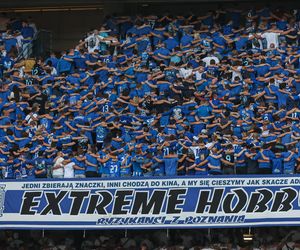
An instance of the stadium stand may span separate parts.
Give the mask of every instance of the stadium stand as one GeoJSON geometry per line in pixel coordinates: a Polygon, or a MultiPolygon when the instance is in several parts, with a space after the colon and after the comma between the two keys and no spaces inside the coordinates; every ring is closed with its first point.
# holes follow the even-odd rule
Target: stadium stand
{"type": "MultiPolygon", "coordinates": [[[[0,89],[0,158],[1,178],[12,179],[109,177],[242,174],[292,174],[299,171],[300,109],[299,31],[300,11],[286,11],[264,8],[260,10],[253,9],[246,11],[232,9],[210,12],[205,16],[117,16],[107,17],[101,28],[90,31],[74,49],[62,52],[60,56],[53,54],[47,58],[27,59],[16,61],[8,39],[13,39],[4,32],[5,46],[1,51],[1,67],[2,77],[0,89]]],[[[25,40],[33,38],[34,30],[25,22],[20,32],[24,37],[22,47],[26,46],[25,40]]],[[[18,36],[16,27],[13,36],[18,36]]]]}
{"type": "Polygon", "coordinates": [[[37,33],[37,28],[35,24],[31,18],[26,19],[14,18],[9,18],[5,15],[0,16],[0,46],[3,46],[1,53],[1,66],[0,77],[3,78],[3,70],[9,71],[13,66],[16,61],[20,58],[27,58],[31,55],[32,51],[32,42],[34,38],[37,33]]]}
{"type": "Polygon", "coordinates": [[[162,230],[153,231],[152,233],[148,233],[136,231],[132,231],[126,236],[119,231],[88,231],[84,237],[76,231],[46,231],[43,236],[41,231],[17,232],[19,231],[7,231],[0,234],[1,249],[10,250],[20,249],[57,250],[62,249],[70,250],[77,249],[88,250],[92,249],[101,250],[152,250],[224,250],[228,250],[237,249],[241,250],[278,249],[286,250],[299,248],[299,241],[300,237],[298,228],[281,228],[256,228],[255,241],[250,244],[244,242],[241,230],[237,229],[229,229],[215,230],[210,240],[204,231],[198,230],[174,230],[171,236],[167,238],[166,231],[162,230]]]}

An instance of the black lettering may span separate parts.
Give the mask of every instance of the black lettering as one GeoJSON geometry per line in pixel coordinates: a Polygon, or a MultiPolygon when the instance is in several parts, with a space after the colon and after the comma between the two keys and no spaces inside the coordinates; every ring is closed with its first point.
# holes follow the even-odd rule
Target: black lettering
{"type": "Polygon", "coordinates": [[[71,208],[70,215],[78,215],[80,211],[84,198],[88,196],[89,194],[89,192],[87,191],[73,191],[70,193],[70,197],[73,198],[74,198],[73,201],[71,208]]]}
{"type": "Polygon", "coordinates": [[[180,213],[182,209],[177,209],[177,205],[183,204],[184,203],[184,199],[179,199],[178,195],[185,195],[186,193],[186,189],[170,189],[168,196],[169,194],[167,209],[167,214],[180,213]]]}
{"type": "Polygon", "coordinates": [[[224,191],[224,189],[214,189],[212,197],[209,200],[209,198],[211,191],[209,190],[202,190],[199,195],[197,208],[196,212],[199,213],[204,213],[206,207],[208,206],[209,208],[209,213],[217,213],[220,202],[222,200],[222,196],[224,191]]]}
{"type": "Polygon", "coordinates": [[[107,214],[107,212],[105,208],[110,204],[113,198],[110,192],[106,191],[98,191],[97,194],[95,194],[91,195],[90,200],[87,211],[87,214],[94,214],[96,209],[97,213],[98,214],[107,214]],[[99,202],[98,204],[99,198],[100,197],[102,197],[100,204],[99,202]]]}
{"type": "Polygon", "coordinates": [[[45,215],[51,212],[54,215],[60,215],[62,214],[61,211],[59,204],[63,198],[64,198],[67,193],[67,191],[60,191],[56,197],[56,193],[49,192],[45,192],[47,203],[48,201],[48,204],[41,213],[41,215],[45,215]]]}
{"type": "Polygon", "coordinates": [[[150,200],[148,200],[148,198],[149,192],[145,191],[138,191],[135,193],[135,197],[133,206],[132,210],[132,214],[138,214],[139,212],[144,215],[145,214],[149,214],[152,209],[151,215],[152,214],[160,214],[164,200],[166,194],[166,190],[155,190],[152,194],[150,200]]]}
{"type": "Polygon", "coordinates": [[[293,202],[297,195],[297,191],[292,188],[282,188],[280,192],[276,192],[276,193],[273,205],[271,210],[272,212],[279,211],[281,212],[282,211],[286,212],[293,208],[292,207],[291,203],[293,202]]]}
{"type": "Polygon", "coordinates": [[[119,215],[120,214],[127,214],[128,212],[128,210],[124,210],[123,207],[123,206],[130,205],[130,201],[126,199],[126,196],[129,196],[133,194],[133,190],[118,190],[120,191],[116,191],[115,197],[115,201],[113,210],[113,214],[119,215]]]}
{"type": "Polygon", "coordinates": [[[246,212],[263,212],[267,210],[268,208],[267,203],[271,200],[272,196],[272,192],[270,190],[266,189],[261,189],[256,191],[259,191],[251,194],[251,195],[249,204],[246,212]]]}
{"type": "Polygon", "coordinates": [[[243,189],[236,189],[231,191],[235,192],[233,193],[229,193],[225,196],[223,204],[223,211],[226,213],[237,213],[241,211],[244,207],[247,201],[247,195],[243,189]],[[232,204],[234,197],[237,197],[237,203],[236,203],[234,208],[232,208],[232,204]]]}
{"type": "Polygon", "coordinates": [[[21,215],[32,215],[36,214],[36,211],[32,211],[31,208],[39,205],[39,201],[34,201],[36,197],[41,197],[42,193],[43,192],[25,192],[23,196],[23,201],[21,211],[21,215]]]}

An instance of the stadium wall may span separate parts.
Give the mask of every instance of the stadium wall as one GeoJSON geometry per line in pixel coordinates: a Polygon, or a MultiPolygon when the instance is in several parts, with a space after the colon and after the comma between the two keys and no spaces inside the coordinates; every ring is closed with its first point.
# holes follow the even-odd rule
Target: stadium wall
{"type": "MultiPolygon", "coordinates": [[[[100,28],[103,20],[105,16],[114,14],[121,15],[132,15],[139,14],[146,15],[153,14],[157,15],[161,14],[170,13],[176,15],[185,15],[191,13],[200,14],[204,14],[209,10],[213,10],[219,8],[236,8],[247,9],[253,6],[253,1],[241,2],[216,1],[210,2],[175,2],[163,2],[139,1],[141,2],[129,3],[104,3],[102,8],[97,10],[73,11],[62,11],[40,12],[29,12],[20,14],[12,13],[9,15],[25,17],[31,16],[36,23],[38,27],[51,31],[53,36],[52,47],[55,52],[72,48],[77,44],[79,39],[83,37],[90,29],[100,28]]],[[[300,2],[296,1],[288,1],[283,5],[282,1],[273,1],[271,6],[272,8],[289,6],[290,8],[299,7],[300,2]]],[[[264,7],[269,2],[259,1],[261,2],[254,1],[256,7],[264,7]]]]}

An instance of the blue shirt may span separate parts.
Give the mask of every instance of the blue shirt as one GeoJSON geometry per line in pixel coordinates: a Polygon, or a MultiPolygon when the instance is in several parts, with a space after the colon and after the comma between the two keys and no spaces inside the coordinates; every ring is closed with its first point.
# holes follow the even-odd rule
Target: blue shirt
{"type": "Polygon", "coordinates": [[[214,167],[219,167],[215,169],[210,169],[209,172],[212,173],[219,173],[223,172],[221,170],[221,158],[215,158],[210,155],[207,158],[208,163],[214,167]]]}
{"type": "Polygon", "coordinates": [[[179,46],[179,44],[175,38],[169,38],[163,42],[165,43],[167,49],[171,51],[175,48],[179,46]]]}
{"type": "Polygon", "coordinates": [[[83,170],[78,169],[74,168],[74,174],[77,175],[85,174],[85,162],[83,161],[81,161],[74,157],[74,158],[71,159],[71,161],[75,163],[75,165],[81,168],[83,168],[83,170]]]}
{"type": "Polygon", "coordinates": [[[118,161],[111,161],[113,160],[107,162],[108,166],[106,167],[110,170],[109,171],[110,176],[115,177],[119,177],[120,175],[120,162],[118,161]]]}
{"type": "Polygon", "coordinates": [[[57,70],[59,74],[66,72],[70,72],[71,70],[72,65],[70,61],[64,60],[65,57],[68,57],[66,56],[63,57],[60,59],[59,60],[57,66],[57,70]]]}
{"type": "Polygon", "coordinates": [[[184,46],[190,45],[193,40],[194,40],[192,36],[188,35],[184,35],[181,39],[181,45],[184,46]]]}
{"type": "MultiPolygon", "coordinates": [[[[284,161],[283,164],[283,173],[286,174],[292,174],[294,173],[297,159],[298,158],[296,154],[293,154],[290,160],[288,161],[284,161]]],[[[283,152],[281,155],[284,159],[285,160],[290,157],[290,154],[291,156],[292,152],[283,152]]]]}
{"type": "Polygon", "coordinates": [[[107,129],[104,127],[100,125],[96,127],[96,140],[99,144],[100,143],[104,142],[104,140],[107,134],[107,129]]]}
{"type": "Polygon", "coordinates": [[[172,176],[177,175],[177,169],[178,161],[178,157],[173,157],[175,158],[164,158],[165,168],[165,172],[166,176],[172,176]]]}
{"type": "Polygon", "coordinates": [[[254,158],[254,160],[259,160],[259,159],[263,160],[263,158],[262,154],[266,157],[270,159],[269,161],[263,162],[259,162],[259,168],[271,168],[271,160],[276,157],[275,156],[274,153],[270,150],[266,149],[266,150],[261,151],[263,152],[258,152],[258,153],[254,158]]]}
{"type": "Polygon", "coordinates": [[[86,153],[86,161],[88,162],[86,166],[86,172],[90,171],[93,172],[97,172],[97,167],[95,167],[88,164],[90,163],[94,164],[98,166],[98,162],[96,158],[88,153],[86,153]]]}
{"type": "Polygon", "coordinates": [[[21,30],[21,33],[24,38],[24,39],[33,38],[34,34],[34,31],[32,27],[28,26],[27,27],[23,27],[21,30]]]}
{"type": "Polygon", "coordinates": [[[197,115],[200,119],[202,117],[206,117],[210,116],[213,109],[212,108],[210,105],[201,105],[197,110],[197,115]]]}
{"type": "MultiPolygon", "coordinates": [[[[120,174],[123,175],[130,175],[132,170],[131,171],[131,167],[122,167],[124,168],[120,168],[120,174]]],[[[130,156],[128,156],[125,163],[124,162],[124,166],[127,166],[131,164],[132,157],[130,156]]],[[[125,158],[121,159],[120,160],[121,164],[122,162],[124,159],[125,158]]]]}
{"type": "Polygon", "coordinates": [[[46,159],[38,157],[38,158],[34,160],[35,171],[36,170],[38,171],[43,170],[43,172],[39,174],[34,174],[37,176],[35,177],[46,178],[47,176],[46,159]]]}
{"type": "Polygon", "coordinates": [[[143,172],[143,171],[141,167],[144,162],[144,158],[143,156],[135,155],[132,159],[132,161],[133,171],[136,172],[140,173],[143,172]]]}
{"type": "Polygon", "coordinates": [[[282,172],[283,163],[283,159],[282,157],[276,158],[278,157],[272,159],[272,173],[275,174],[281,174],[282,172]]]}

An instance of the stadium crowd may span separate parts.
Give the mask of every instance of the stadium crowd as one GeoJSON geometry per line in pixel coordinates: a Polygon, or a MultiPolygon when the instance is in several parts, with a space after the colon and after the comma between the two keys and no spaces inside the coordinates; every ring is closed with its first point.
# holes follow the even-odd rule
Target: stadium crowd
{"type": "Polygon", "coordinates": [[[32,51],[31,43],[34,37],[37,32],[37,28],[31,17],[27,19],[15,18],[9,18],[3,13],[0,17],[0,46],[3,47],[1,54],[1,67],[0,78],[4,77],[2,76],[3,70],[8,70],[12,68],[12,65],[17,58],[20,53],[24,53],[22,57],[28,58],[32,51]]]}
{"type": "Polygon", "coordinates": [[[299,123],[300,69],[299,53],[300,11],[264,8],[244,11],[235,9],[211,11],[204,16],[115,16],[107,17],[101,28],[89,32],[74,49],[62,52],[60,56],[53,54],[48,58],[28,59],[17,62],[11,53],[16,47],[1,46],[0,123],[0,159],[1,177],[7,179],[110,177],[239,174],[292,174],[300,171],[300,127],[299,123]]]}
{"type": "Polygon", "coordinates": [[[243,229],[213,229],[210,234],[205,230],[186,230],[170,230],[169,235],[166,230],[153,230],[147,233],[144,231],[128,231],[127,235],[122,231],[87,231],[84,236],[82,231],[45,231],[44,234],[40,231],[0,231],[0,250],[73,250],[77,249],[86,250],[281,250],[300,249],[300,239],[299,228],[291,228],[280,227],[276,228],[256,228],[253,236],[253,240],[249,242],[243,241],[243,229]]]}

